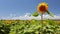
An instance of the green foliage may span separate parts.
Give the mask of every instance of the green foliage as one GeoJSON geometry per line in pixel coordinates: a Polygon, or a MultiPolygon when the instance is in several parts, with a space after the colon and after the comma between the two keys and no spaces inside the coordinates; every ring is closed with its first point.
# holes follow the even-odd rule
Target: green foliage
{"type": "MultiPolygon", "coordinates": [[[[39,15],[38,11],[35,11],[32,15],[35,17],[37,17],[39,15]]],[[[53,13],[52,13],[48,11],[45,12],[50,15],[52,17],[54,17],[53,13]]]]}
{"type": "Polygon", "coordinates": [[[0,34],[9,34],[10,29],[10,25],[6,24],[5,24],[3,20],[0,20],[0,34]]]}
{"type": "Polygon", "coordinates": [[[32,19],[34,20],[22,20],[18,21],[12,20],[14,21],[10,24],[9,25],[5,24],[3,20],[0,20],[0,34],[2,33],[3,34],[42,34],[40,33],[45,34],[60,34],[60,25],[58,25],[55,21],[51,20],[48,20],[50,19],[43,21],[46,22],[42,24],[44,24],[42,28],[42,25],[41,20],[36,20],[32,19]]]}
{"type": "Polygon", "coordinates": [[[48,11],[46,11],[47,13],[48,14],[52,17],[54,17],[53,13],[52,13],[48,11]]]}
{"type": "Polygon", "coordinates": [[[36,17],[39,15],[37,11],[32,14],[35,18],[36,17]]]}

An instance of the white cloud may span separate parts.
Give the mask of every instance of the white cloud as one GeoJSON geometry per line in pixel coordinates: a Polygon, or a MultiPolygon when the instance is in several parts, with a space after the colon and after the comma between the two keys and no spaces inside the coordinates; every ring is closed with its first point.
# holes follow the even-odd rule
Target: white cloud
{"type": "MultiPolygon", "coordinates": [[[[11,15],[7,17],[3,17],[0,19],[14,19],[25,20],[29,20],[34,19],[38,20],[42,18],[41,17],[40,15],[36,17],[33,16],[29,13],[27,13],[23,16],[14,16],[13,14],[9,14],[11,15]]],[[[46,19],[60,19],[60,15],[54,15],[54,17],[52,17],[48,15],[43,15],[43,18],[46,19]]]]}

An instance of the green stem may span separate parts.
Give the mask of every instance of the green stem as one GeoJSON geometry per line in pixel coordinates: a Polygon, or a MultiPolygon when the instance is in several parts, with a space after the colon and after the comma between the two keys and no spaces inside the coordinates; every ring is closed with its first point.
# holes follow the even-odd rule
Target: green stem
{"type": "Polygon", "coordinates": [[[42,28],[42,32],[43,30],[43,14],[41,14],[41,18],[42,28]]]}
{"type": "Polygon", "coordinates": [[[42,28],[43,26],[43,14],[41,14],[41,18],[42,28]]]}

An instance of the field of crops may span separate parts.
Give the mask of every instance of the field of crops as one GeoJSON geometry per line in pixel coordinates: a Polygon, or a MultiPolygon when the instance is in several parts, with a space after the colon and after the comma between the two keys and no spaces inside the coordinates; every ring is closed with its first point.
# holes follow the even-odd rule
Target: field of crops
{"type": "Polygon", "coordinates": [[[45,20],[43,23],[43,28],[42,25],[41,20],[37,20],[31,19],[33,20],[0,20],[0,34],[60,34],[60,23],[59,25],[58,21],[49,20],[45,20]]]}

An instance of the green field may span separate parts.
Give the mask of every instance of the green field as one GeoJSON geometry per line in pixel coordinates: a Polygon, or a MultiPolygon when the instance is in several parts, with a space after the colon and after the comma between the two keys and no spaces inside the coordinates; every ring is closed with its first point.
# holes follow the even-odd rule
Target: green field
{"type": "Polygon", "coordinates": [[[50,20],[48,19],[43,21],[43,27],[41,21],[42,20],[37,20],[31,19],[33,20],[0,20],[0,34],[60,34],[60,20],[50,20]]]}

